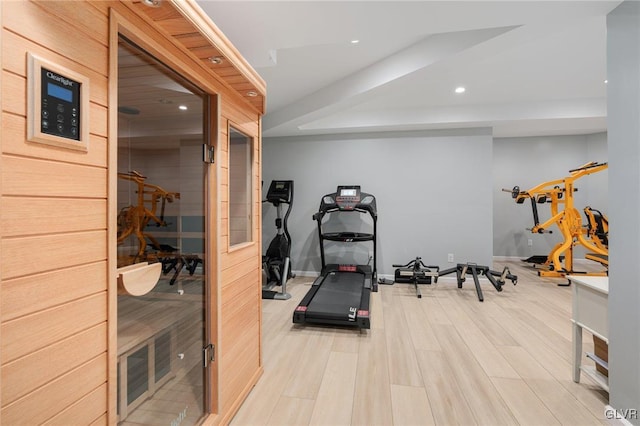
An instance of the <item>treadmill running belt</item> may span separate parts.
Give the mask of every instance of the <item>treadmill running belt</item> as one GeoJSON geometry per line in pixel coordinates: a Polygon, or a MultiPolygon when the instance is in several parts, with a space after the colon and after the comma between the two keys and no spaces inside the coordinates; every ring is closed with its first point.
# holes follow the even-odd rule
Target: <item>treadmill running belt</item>
{"type": "Polygon", "coordinates": [[[360,306],[365,274],[354,272],[331,272],[323,281],[320,288],[317,292],[308,306],[306,313],[307,318],[343,320],[348,320],[352,317],[355,322],[355,313],[360,306]]]}

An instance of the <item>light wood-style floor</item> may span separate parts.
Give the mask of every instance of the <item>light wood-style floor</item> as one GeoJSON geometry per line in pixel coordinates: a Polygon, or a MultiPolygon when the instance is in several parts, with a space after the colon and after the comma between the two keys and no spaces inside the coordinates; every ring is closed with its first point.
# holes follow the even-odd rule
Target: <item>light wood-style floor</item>
{"type": "MultiPolygon", "coordinates": [[[[409,284],[380,285],[379,293],[372,293],[371,330],[292,325],[292,312],[309,288],[313,278],[298,277],[290,282],[291,299],[287,301],[263,300],[263,347],[264,373],[232,421],[232,425],[479,425],[588,425],[606,424],[603,413],[609,397],[585,376],[578,385],[571,380],[571,288],[555,285],[566,280],[541,279],[530,266],[520,261],[496,262],[493,268],[500,271],[505,264],[519,279],[515,286],[508,280],[500,294],[488,283],[483,283],[484,303],[478,301],[471,275],[459,290],[454,275],[439,278],[439,283],[421,287],[423,296],[420,300],[409,284]]],[[[592,337],[585,332],[583,349],[593,351],[592,337]]]]}

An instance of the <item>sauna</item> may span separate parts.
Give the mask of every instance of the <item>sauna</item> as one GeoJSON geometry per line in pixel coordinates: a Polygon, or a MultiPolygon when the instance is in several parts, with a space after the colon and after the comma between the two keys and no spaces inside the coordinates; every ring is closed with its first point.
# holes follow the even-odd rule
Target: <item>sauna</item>
{"type": "Polygon", "coordinates": [[[261,375],[261,118],[264,112],[266,90],[264,82],[194,1],[22,1],[0,2],[1,45],[2,128],[0,132],[0,254],[2,261],[0,277],[0,422],[7,424],[65,423],[122,425],[135,424],[227,424],[261,375]]]}

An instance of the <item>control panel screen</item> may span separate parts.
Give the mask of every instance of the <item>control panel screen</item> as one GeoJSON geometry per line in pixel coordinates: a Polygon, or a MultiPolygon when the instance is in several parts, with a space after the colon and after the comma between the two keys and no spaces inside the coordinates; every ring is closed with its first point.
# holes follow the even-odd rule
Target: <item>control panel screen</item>
{"type": "Polygon", "coordinates": [[[73,96],[73,92],[70,90],[64,88],[55,84],[49,83],[47,85],[47,94],[67,102],[72,102],[73,96]]]}
{"type": "Polygon", "coordinates": [[[81,83],[50,70],[43,67],[41,69],[41,80],[40,131],[44,133],[74,140],[80,140],[80,89],[81,83]]]}
{"type": "Polygon", "coordinates": [[[357,190],[355,189],[341,189],[340,195],[343,196],[348,197],[352,197],[357,196],[357,190]]]}

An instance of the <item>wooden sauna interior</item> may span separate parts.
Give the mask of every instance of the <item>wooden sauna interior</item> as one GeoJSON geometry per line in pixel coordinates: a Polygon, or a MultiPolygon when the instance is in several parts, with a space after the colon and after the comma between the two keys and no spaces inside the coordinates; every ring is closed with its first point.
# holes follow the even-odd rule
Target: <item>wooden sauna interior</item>
{"type": "Polygon", "coordinates": [[[227,424],[262,373],[261,346],[261,286],[260,131],[266,92],[264,82],[192,0],[134,1],[24,1],[0,2],[1,46],[2,128],[0,132],[0,259],[0,423],[7,424],[166,424],[227,424]],[[40,126],[37,92],[33,95],[29,57],[35,57],[71,75],[83,75],[90,102],[80,113],[88,127],[88,137],[80,148],[28,138],[28,125],[40,126]]]}

